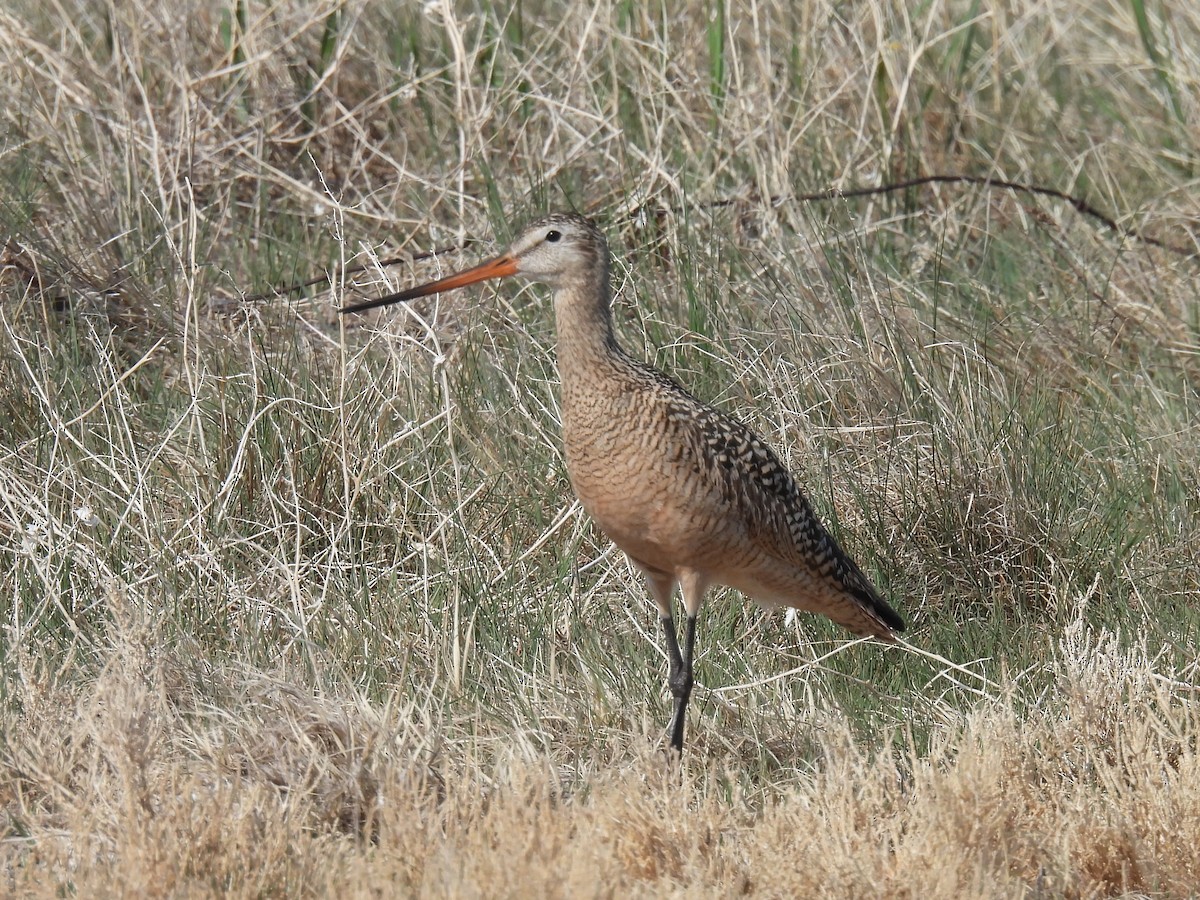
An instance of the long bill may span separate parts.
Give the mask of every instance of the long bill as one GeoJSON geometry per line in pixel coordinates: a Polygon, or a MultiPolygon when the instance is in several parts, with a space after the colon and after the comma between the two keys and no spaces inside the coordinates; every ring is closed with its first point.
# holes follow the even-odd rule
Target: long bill
{"type": "Polygon", "coordinates": [[[341,314],[359,312],[391,304],[409,301],[420,297],[461,287],[487,280],[517,274],[517,262],[511,255],[503,255],[466,270],[429,283],[379,298],[348,305],[339,310],[341,314]]]}

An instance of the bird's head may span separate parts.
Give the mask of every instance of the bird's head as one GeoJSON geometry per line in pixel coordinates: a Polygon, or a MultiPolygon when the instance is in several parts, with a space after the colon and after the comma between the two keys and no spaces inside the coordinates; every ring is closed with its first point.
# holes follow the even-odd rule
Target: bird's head
{"type": "Polygon", "coordinates": [[[571,281],[604,276],[596,270],[607,264],[607,245],[603,235],[589,219],[573,214],[555,214],[526,226],[505,253],[477,266],[432,282],[391,295],[343,307],[340,312],[358,312],[385,305],[402,302],[496,278],[519,275],[557,288],[571,281]]]}

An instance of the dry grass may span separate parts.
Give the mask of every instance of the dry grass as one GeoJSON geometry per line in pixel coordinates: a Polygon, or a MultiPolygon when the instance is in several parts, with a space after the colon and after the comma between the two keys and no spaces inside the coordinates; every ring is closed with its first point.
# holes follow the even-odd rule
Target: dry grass
{"type": "Polygon", "coordinates": [[[383,706],[360,696],[303,695],[282,675],[205,666],[196,646],[167,646],[151,632],[125,626],[96,677],[73,687],[22,670],[23,712],[10,716],[3,801],[11,820],[4,850],[7,892],[52,897],[68,885],[77,895],[372,896],[379,894],[593,896],[661,895],[696,891],[774,896],[861,895],[938,897],[1150,895],[1189,895],[1200,878],[1194,838],[1200,823],[1200,765],[1195,704],[1139,649],[1076,621],[1068,626],[1045,669],[1055,682],[1042,703],[1029,710],[1011,696],[988,698],[967,711],[937,702],[940,724],[928,747],[918,751],[909,732],[884,752],[869,752],[835,712],[826,713],[812,725],[817,754],[810,770],[747,790],[728,757],[674,769],[644,743],[558,771],[550,759],[474,744],[447,749],[421,701],[401,691],[383,706]]]}
{"type": "Polygon", "coordinates": [[[1200,345],[1196,261],[1112,234],[1064,205],[996,191],[946,187],[818,206],[765,198],[951,170],[1039,183],[1074,192],[1148,234],[1195,249],[1200,16],[1181,1],[1139,19],[1140,3],[929,4],[691,4],[667,13],[632,3],[507,7],[346,3],[10,3],[0,9],[0,599],[5,629],[0,688],[0,893],[33,895],[228,896],[754,894],[764,896],[1192,896],[1199,882],[1200,792],[1196,735],[1200,645],[1200,464],[1196,455],[1200,345]],[[475,248],[404,271],[377,261],[465,239],[502,239],[530,215],[567,206],[597,214],[617,251],[618,325],[626,344],[749,421],[787,457],[819,506],[912,623],[912,648],[863,645],[810,618],[773,616],[720,596],[704,611],[693,745],[679,768],[658,751],[666,710],[654,614],[631,570],[572,502],[558,442],[552,320],[538,291],[460,295],[341,324],[335,306],[475,256],[475,248]],[[251,304],[241,298],[327,271],[333,287],[251,304]]]}

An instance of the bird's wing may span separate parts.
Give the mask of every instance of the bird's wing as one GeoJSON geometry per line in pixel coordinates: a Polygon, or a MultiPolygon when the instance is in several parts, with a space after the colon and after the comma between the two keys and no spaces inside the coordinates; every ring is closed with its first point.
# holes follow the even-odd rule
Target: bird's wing
{"type": "Polygon", "coordinates": [[[732,514],[740,517],[752,538],[765,550],[780,559],[810,571],[844,593],[887,630],[900,631],[905,627],[902,618],[882,599],[868,578],[821,523],[803,492],[774,452],[741,422],[692,397],[680,388],[681,396],[675,400],[678,408],[672,418],[687,420],[698,459],[710,470],[713,482],[719,485],[732,514]]]}

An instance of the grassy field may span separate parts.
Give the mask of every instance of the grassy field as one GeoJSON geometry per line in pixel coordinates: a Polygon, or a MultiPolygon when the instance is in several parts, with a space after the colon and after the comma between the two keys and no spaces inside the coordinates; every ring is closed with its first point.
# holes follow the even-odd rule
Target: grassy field
{"type": "Polygon", "coordinates": [[[0,23],[0,895],[53,897],[558,896],[1185,897],[1200,891],[1200,219],[1200,7],[1191,2],[831,3],[550,4],[4,0],[0,23]],[[906,646],[862,642],[809,615],[761,611],[733,592],[716,591],[703,611],[688,753],[674,766],[662,750],[669,707],[656,613],[631,567],[580,511],[567,482],[559,438],[552,314],[543,288],[474,289],[342,321],[336,308],[483,258],[528,219],[557,208],[587,211],[607,231],[615,256],[617,330],[625,346],[748,423],[785,458],[823,516],[909,623],[906,646]],[[960,183],[816,202],[795,195],[876,185],[939,172],[1001,178],[1068,192],[1115,219],[1118,230],[1053,198],[960,183]],[[410,264],[384,264],[444,245],[458,249],[410,264]],[[277,290],[327,273],[329,284],[277,290]]]}

